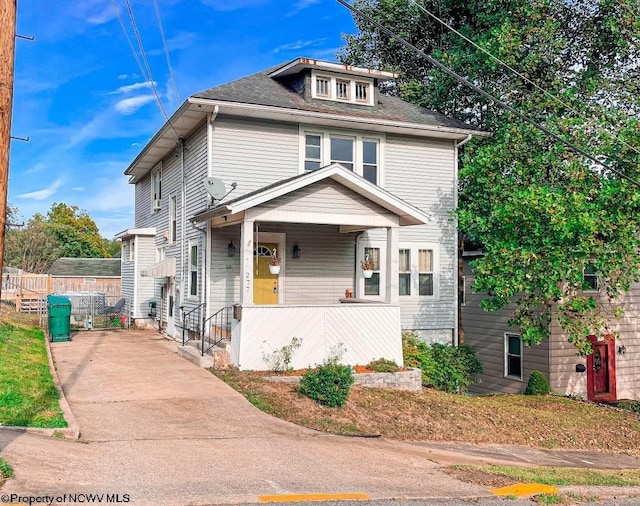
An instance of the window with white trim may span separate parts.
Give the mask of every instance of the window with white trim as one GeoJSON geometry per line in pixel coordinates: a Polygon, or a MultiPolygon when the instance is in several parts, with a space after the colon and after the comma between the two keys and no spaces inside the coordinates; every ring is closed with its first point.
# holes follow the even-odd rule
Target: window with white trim
{"type": "Polygon", "coordinates": [[[460,280],[459,287],[459,297],[460,305],[462,306],[466,306],[466,277],[462,276],[460,280]]]}
{"type": "Polygon", "coordinates": [[[158,164],[153,170],[151,174],[151,196],[152,210],[155,211],[161,208],[161,202],[162,194],[161,196],[162,186],[162,175],[161,164],[158,164]]]}
{"type": "Polygon", "coordinates": [[[352,170],[354,169],[354,149],[355,139],[348,137],[330,136],[330,163],[339,163],[346,168],[352,170]]]}
{"type": "Polygon", "coordinates": [[[198,292],[198,246],[190,242],[189,255],[189,296],[197,296],[198,292]]]}
{"type": "Polygon", "coordinates": [[[437,246],[428,244],[420,243],[402,242],[400,245],[398,259],[398,288],[401,299],[411,298],[432,299],[438,299],[438,280],[436,274],[438,267],[438,253],[437,246]]]}
{"type": "Polygon", "coordinates": [[[584,282],[584,288],[583,286],[585,292],[591,292],[598,291],[598,277],[597,273],[596,268],[593,262],[589,262],[585,267],[583,274],[584,282]]]}
{"type": "Polygon", "coordinates": [[[382,177],[381,162],[384,137],[375,138],[362,135],[329,131],[320,132],[316,131],[306,131],[301,128],[301,163],[303,171],[312,171],[333,163],[338,163],[351,170],[373,184],[382,185],[382,177]]]}
{"type": "Polygon", "coordinates": [[[374,79],[365,77],[352,78],[342,74],[328,74],[324,73],[320,74],[312,70],[311,87],[311,97],[317,99],[347,102],[359,105],[374,106],[374,79]]]}
{"type": "Polygon", "coordinates": [[[369,94],[370,84],[366,82],[355,82],[355,96],[356,102],[360,102],[369,103],[369,94]]]}
{"type": "Polygon", "coordinates": [[[316,76],[316,94],[318,97],[329,98],[330,96],[330,78],[322,76],[316,76]]]}
{"type": "Polygon", "coordinates": [[[411,249],[399,249],[399,296],[411,296],[411,249]]]}
{"type": "Polygon", "coordinates": [[[522,342],[520,334],[505,333],[505,377],[514,378],[522,381],[522,342]]]}
{"type": "Polygon", "coordinates": [[[169,243],[175,243],[177,236],[177,196],[172,196],[170,200],[169,213],[169,243]]]}
{"type": "Polygon", "coordinates": [[[337,99],[342,100],[349,100],[350,96],[350,80],[336,79],[336,93],[335,95],[337,99]]]}
{"type": "Polygon", "coordinates": [[[316,170],[320,168],[322,164],[322,134],[305,134],[305,150],[304,169],[308,171],[312,170],[316,170]]]}
{"type": "Polygon", "coordinates": [[[433,260],[434,252],[430,249],[418,249],[418,277],[419,285],[418,292],[420,296],[434,296],[434,264],[433,260]]]}
{"type": "Polygon", "coordinates": [[[380,248],[372,247],[364,247],[364,258],[373,263],[374,267],[372,277],[364,279],[364,296],[380,296],[381,294],[380,255],[380,248]]]}

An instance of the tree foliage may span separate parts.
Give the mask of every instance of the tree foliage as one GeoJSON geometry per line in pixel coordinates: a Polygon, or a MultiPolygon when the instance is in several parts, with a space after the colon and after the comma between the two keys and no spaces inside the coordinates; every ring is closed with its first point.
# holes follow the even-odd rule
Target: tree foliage
{"type": "MultiPolygon", "coordinates": [[[[524,342],[537,343],[549,336],[551,319],[555,316],[566,335],[581,351],[591,351],[586,335],[609,333],[612,318],[620,315],[620,308],[612,303],[639,279],[640,189],[612,172],[603,169],[527,123],[491,104],[385,35],[357,20],[358,33],[348,37],[341,58],[353,64],[371,65],[401,72],[403,76],[385,90],[411,101],[491,131],[492,137],[474,140],[465,147],[460,173],[460,207],[457,213],[461,230],[484,245],[485,255],[475,263],[475,289],[490,295],[482,304],[490,311],[516,303],[511,323],[521,327],[524,342]],[[593,261],[599,276],[599,294],[585,292],[584,268],[593,261]]],[[[419,3],[529,79],[519,79],[494,60],[435,21],[411,0],[357,0],[355,5],[455,71],[630,178],[640,179],[640,88],[640,4],[634,0],[490,0],[463,2],[452,0],[426,0],[419,3]]]]}
{"type": "MultiPolygon", "coordinates": [[[[97,226],[87,212],[63,203],[54,203],[45,217],[38,212],[23,227],[11,227],[7,229],[5,241],[4,264],[35,273],[46,273],[55,260],[62,257],[99,258],[112,256],[109,249],[117,251],[110,242],[101,237],[97,226]]],[[[17,208],[10,206],[10,223],[17,223],[19,215],[17,208]]]]}

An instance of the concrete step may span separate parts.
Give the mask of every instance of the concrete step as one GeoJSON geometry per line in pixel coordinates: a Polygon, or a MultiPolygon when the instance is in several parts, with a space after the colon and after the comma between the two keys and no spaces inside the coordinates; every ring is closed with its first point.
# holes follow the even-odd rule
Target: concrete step
{"type": "Polygon", "coordinates": [[[184,346],[179,346],[177,351],[178,355],[192,362],[200,367],[207,368],[215,367],[217,369],[225,369],[232,366],[231,353],[231,349],[230,344],[224,347],[216,346],[203,355],[201,354],[200,345],[200,341],[196,344],[194,341],[193,345],[190,343],[184,346]]]}

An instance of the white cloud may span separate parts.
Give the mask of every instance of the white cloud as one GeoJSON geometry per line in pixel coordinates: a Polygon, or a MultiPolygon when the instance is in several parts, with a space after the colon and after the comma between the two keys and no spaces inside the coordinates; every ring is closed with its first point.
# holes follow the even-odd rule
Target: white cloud
{"type": "Polygon", "coordinates": [[[292,10],[286,14],[287,17],[291,17],[296,15],[301,11],[315,4],[319,3],[320,0],[300,0],[294,4],[292,10]]]}
{"type": "Polygon", "coordinates": [[[135,73],[131,74],[120,74],[118,77],[119,80],[132,79],[138,79],[139,77],[139,75],[135,73]]]}
{"type": "Polygon", "coordinates": [[[155,81],[152,82],[146,81],[144,82],[139,82],[128,85],[121,86],[114,91],[107,93],[111,95],[120,94],[126,94],[132,91],[143,89],[148,89],[152,87],[152,85],[158,85],[155,81]]]}
{"type": "Polygon", "coordinates": [[[61,179],[57,179],[48,187],[44,189],[26,193],[21,194],[16,197],[22,199],[44,200],[48,198],[54,194],[62,184],[63,181],[61,179]]]}
{"type": "Polygon", "coordinates": [[[321,45],[327,38],[318,38],[316,39],[308,40],[304,41],[302,40],[298,40],[294,42],[281,45],[275,48],[272,52],[277,53],[283,51],[290,51],[297,50],[309,47],[321,45]]]}
{"type": "Polygon", "coordinates": [[[76,191],[84,191],[85,189],[84,187],[80,186],[75,186],[77,187],[72,187],[71,190],[76,191]]]}
{"type": "Polygon", "coordinates": [[[90,24],[97,25],[105,24],[115,18],[115,12],[110,4],[98,13],[90,14],[86,21],[90,24]]]}
{"type": "Polygon", "coordinates": [[[123,99],[117,102],[115,106],[115,110],[120,113],[124,115],[129,115],[134,113],[140,108],[145,105],[151,102],[155,99],[154,95],[142,95],[140,96],[123,99]]]}

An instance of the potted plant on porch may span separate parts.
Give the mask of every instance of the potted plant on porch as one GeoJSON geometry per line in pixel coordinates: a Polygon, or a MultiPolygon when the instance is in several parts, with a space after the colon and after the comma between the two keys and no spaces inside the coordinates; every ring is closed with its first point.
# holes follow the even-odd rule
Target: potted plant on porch
{"type": "Polygon", "coordinates": [[[271,274],[276,275],[280,273],[280,268],[281,268],[279,259],[277,256],[277,252],[275,248],[274,247],[269,263],[269,269],[271,274]]]}
{"type": "Polygon", "coordinates": [[[369,255],[365,255],[365,260],[361,261],[361,265],[363,273],[364,278],[371,278],[373,274],[373,271],[375,267],[375,263],[374,262],[369,260],[369,255]]]}

